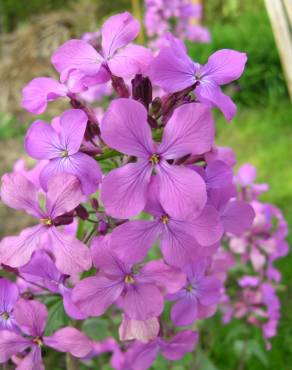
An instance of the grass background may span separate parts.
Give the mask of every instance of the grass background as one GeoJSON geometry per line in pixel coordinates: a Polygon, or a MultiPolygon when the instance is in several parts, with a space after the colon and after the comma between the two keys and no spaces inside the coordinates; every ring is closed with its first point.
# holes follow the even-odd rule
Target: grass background
{"type": "MultiPolygon", "coordinates": [[[[206,21],[212,35],[212,42],[208,45],[196,45],[188,43],[189,50],[192,57],[199,62],[206,62],[208,55],[219,48],[231,48],[247,52],[249,58],[246,70],[238,85],[228,86],[228,93],[232,95],[238,106],[238,114],[230,125],[226,123],[221,113],[215,112],[217,127],[217,144],[231,147],[235,150],[239,165],[248,162],[256,166],[258,171],[258,182],[268,182],[271,190],[262,197],[265,201],[273,203],[282,209],[292,228],[292,111],[271,29],[262,0],[220,0],[206,0],[206,21]]],[[[191,354],[177,364],[168,363],[160,357],[156,362],[154,369],[193,370],[233,370],[237,369],[260,370],[292,370],[292,256],[290,255],[276,263],[283,275],[284,290],[280,292],[282,307],[282,317],[280,323],[278,336],[272,340],[272,350],[268,352],[264,351],[264,346],[259,330],[251,328],[247,330],[237,321],[223,327],[218,316],[211,319],[202,327],[204,352],[200,349],[195,356],[191,354]],[[250,352],[242,369],[238,355],[242,341],[246,336],[250,342],[250,352]]],[[[26,125],[20,124],[17,116],[12,116],[7,112],[0,112],[0,152],[1,172],[10,169],[13,162],[22,152],[22,140],[26,125]]],[[[32,15],[59,8],[61,3],[56,1],[47,1],[44,9],[42,0],[34,0],[24,7],[21,0],[1,0],[0,5],[0,31],[4,32],[13,31],[20,24],[27,22],[32,15]]],[[[104,14],[126,7],[130,8],[130,1],[114,1],[105,7],[104,14]]],[[[13,212],[6,215],[5,223],[8,224],[13,212]]],[[[62,7],[70,6],[71,1],[62,2],[62,7]]],[[[55,362],[49,368],[59,369],[55,362]]],[[[292,237],[288,236],[291,245],[292,237]]]]}

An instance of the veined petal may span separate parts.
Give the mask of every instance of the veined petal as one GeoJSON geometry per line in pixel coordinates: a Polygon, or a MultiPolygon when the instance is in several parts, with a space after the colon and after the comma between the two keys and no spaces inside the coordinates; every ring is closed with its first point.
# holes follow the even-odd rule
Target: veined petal
{"type": "Polygon", "coordinates": [[[45,370],[45,368],[42,359],[41,350],[38,346],[34,345],[31,349],[30,353],[25,356],[20,362],[17,366],[15,370],[45,370]]]}
{"type": "Polygon", "coordinates": [[[14,355],[21,352],[30,347],[31,343],[32,342],[28,339],[23,337],[11,331],[1,330],[0,333],[0,363],[4,363],[6,362],[14,355]]]}
{"type": "Polygon", "coordinates": [[[60,97],[65,97],[68,90],[66,86],[60,83],[52,78],[44,77],[35,78],[31,81],[23,88],[22,93],[22,107],[31,113],[36,114],[40,114],[46,111],[48,101],[49,102],[57,99],[60,97]]]}
{"type": "Polygon", "coordinates": [[[42,336],[45,329],[48,313],[46,306],[42,303],[34,300],[29,300],[19,299],[14,308],[13,312],[17,323],[21,329],[25,334],[30,335],[35,337],[38,336],[42,336]]]}
{"type": "Polygon", "coordinates": [[[19,297],[19,293],[18,289],[17,284],[5,278],[1,278],[0,281],[0,313],[7,312],[7,313],[11,312],[16,302],[19,297]]]}
{"type": "Polygon", "coordinates": [[[210,109],[205,105],[197,103],[191,103],[180,106],[176,109],[164,129],[162,141],[158,148],[158,152],[166,159],[173,159],[182,157],[188,154],[202,154],[211,150],[214,139],[214,124],[210,109]]]}
{"type": "Polygon", "coordinates": [[[33,123],[28,130],[25,137],[25,142],[24,144],[26,152],[33,158],[38,160],[45,159],[50,159],[58,157],[62,151],[62,148],[59,137],[55,130],[48,124],[43,121],[38,120],[33,123]]]}
{"type": "Polygon", "coordinates": [[[146,343],[154,339],[158,336],[159,330],[159,320],[155,317],[151,318],[147,320],[137,320],[128,318],[124,314],[122,322],[119,328],[119,336],[121,341],[126,341],[135,339],[141,342],[146,343]]]}
{"type": "Polygon", "coordinates": [[[190,214],[197,215],[200,213],[207,201],[206,186],[204,181],[201,176],[191,169],[181,166],[169,165],[165,160],[157,166],[157,174],[159,178],[160,190],[160,200],[163,207],[169,215],[179,219],[186,219],[190,214]]]}
{"type": "Polygon", "coordinates": [[[113,101],[106,112],[101,123],[101,134],[102,138],[108,146],[124,153],[138,157],[148,159],[152,154],[154,149],[151,134],[151,130],[149,125],[147,122],[147,112],[144,106],[140,103],[134,100],[121,98],[113,101]]]}
{"type": "Polygon", "coordinates": [[[185,330],[179,332],[169,341],[163,341],[161,345],[161,350],[164,357],[169,360],[174,361],[181,359],[185,353],[193,351],[197,343],[199,338],[198,333],[191,330],[185,330]]]}
{"type": "Polygon", "coordinates": [[[99,316],[103,314],[107,309],[110,306],[119,298],[124,288],[124,283],[120,280],[112,280],[100,274],[97,275],[97,276],[86,278],[80,281],[74,288],[72,292],[72,300],[81,311],[89,315],[95,316],[99,316]]]}
{"type": "Polygon", "coordinates": [[[175,325],[180,326],[185,326],[193,324],[194,322],[197,318],[198,311],[197,302],[196,298],[190,295],[191,294],[186,294],[184,298],[179,299],[173,306],[171,310],[171,319],[175,325]]]}
{"type": "Polygon", "coordinates": [[[146,201],[146,193],[148,185],[150,181],[151,173],[152,169],[148,161],[142,160],[135,163],[131,163],[117,169],[112,170],[103,180],[101,187],[101,198],[107,213],[112,216],[118,218],[128,218],[136,215],[144,209],[146,201]]]}
{"type": "Polygon", "coordinates": [[[247,203],[243,201],[238,201],[234,200],[236,201],[231,201],[227,203],[222,212],[221,215],[222,220],[225,230],[226,231],[238,236],[242,234],[244,231],[249,230],[252,225],[255,215],[253,208],[247,203]]]}
{"type": "Polygon", "coordinates": [[[112,57],[116,50],[126,45],[135,39],[139,32],[140,28],[139,22],[128,12],[124,12],[113,16],[107,19],[107,20],[103,25],[101,29],[102,39],[102,46],[103,54],[105,58],[112,57]]]}

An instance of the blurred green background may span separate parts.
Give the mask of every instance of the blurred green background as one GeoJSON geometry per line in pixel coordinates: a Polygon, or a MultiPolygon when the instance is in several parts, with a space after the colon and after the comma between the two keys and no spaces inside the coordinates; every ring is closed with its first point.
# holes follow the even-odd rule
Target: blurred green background
{"type": "MultiPolygon", "coordinates": [[[[280,206],[292,227],[292,150],[290,146],[292,139],[292,110],[272,32],[263,0],[205,0],[205,23],[212,34],[212,43],[207,45],[188,44],[190,54],[196,61],[205,62],[212,51],[222,48],[231,48],[246,52],[248,56],[248,63],[244,74],[239,83],[228,87],[228,93],[232,95],[238,106],[238,113],[231,124],[227,124],[220,113],[216,111],[217,127],[217,140],[220,145],[233,147],[237,155],[238,166],[248,161],[257,167],[259,182],[270,183],[270,190],[262,199],[280,206]]],[[[131,10],[131,0],[104,1],[100,0],[45,0],[0,0],[0,173],[10,170],[15,160],[23,154],[22,141],[26,128],[33,118],[21,110],[20,103],[20,89],[33,77],[41,75],[54,75],[49,63],[50,55],[58,45],[71,37],[80,37],[83,32],[96,30],[98,26],[107,15],[123,10],[131,10]]],[[[188,354],[185,359],[176,364],[168,363],[160,357],[153,368],[157,369],[190,370],[262,370],[292,370],[292,257],[290,255],[276,264],[283,274],[283,289],[280,293],[282,305],[282,317],[280,323],[278,336],[272,340],[272,351],[265,351],[260,332],[253,328],[246,328],[239,323],[234,322],[223,327],[218,316],[208,320],[202,327],[203,337],[201,349],[194,354],[188,354]],[[240,364],[241,344],[247,338],[249,342],[245,365],[240,364]]],[[[0,235],[17,231],[28,222],[25,218],[20,219],[16,213],[1,206],[0,211],[1,222],[0,235]]],[[[49,110],[51,115],[59,111],[61,106],[54,104],[49,110]]],[[[50,369],[58,370],[58,364],[50,365],[50,369]]]]}

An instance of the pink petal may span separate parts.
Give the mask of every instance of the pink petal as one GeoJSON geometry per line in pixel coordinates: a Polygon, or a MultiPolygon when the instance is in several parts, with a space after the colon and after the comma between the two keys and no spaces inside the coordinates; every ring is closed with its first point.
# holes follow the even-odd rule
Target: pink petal
{"type": "Polygon", "coordinates": [[[20,362],[16,368],[16,370],[45,370],[45,368],[42,359],[41,350],[38,346],[34,345],[31,349],[30,353],[25,356],[20,362]]]}
{"type": "Polygon", "coordinates": [[[229,232],[235,235],[241,235],[245,231],[250,229],[252,225],[255,215],[253,208],[247,203],[243,201],[229,201],[223,211],[221,216],[225,231],[229,232]]]}
{"type": "Polygon", "coordinates": [[[149,159],[154,150],[153,145],[150,126],[147,122],[147,112],[144,106],[140,103],[134,100],[121,98],[113,101],[110,105],[103,118],[101,125],[101,134],[102,138],[108,146],[124,153],[138,157],[149,159]]]}
{"type": "Polygon", "coordinates": [[[23,337],[11,331],[1,330],[0,333],[0,363],[4,363],[6,362],[14,355],[21,352],[30,347],[31,343],[32,342],[28,339],[23,337]]]}
{"type": "Polygon", "coordinates": [[[52,249],[54,255],[56,259],[56,265],[59,270],[63,273],[69,275],[82,272],[90,269],[92,263],[89,248],[88,250],[87,246],[73,236],[64,233],[58,230],[54,227],[51,227],[48,234],[49,238],[49,248],[52,249]]]}
{"type": "Polygon", "coordinates": [[[199,290],[200,294],[199,299],[200,303],[207,306],[212,305],[218,303],[220,298],[221,298],[221,291],[222,285],[220,281],[216,278],[212,276],[206,276],[201,280],[199,290]]]}
{"type": "Polygon", "coordinates": [[[56,217],[73,210],[82,202],[83,196],[78,178],[73,175],[66,173],[61,173],[56,175],[49,180],[48,186],[48,190],[46,196],[46,207],[47,211],[52,219],[56,218],[56,217]]]}
{"type": "Polygon", "coordinates": [[[82,280],[77,284],[73,290],[72,295],[73,301],[80,310],[85,313],[89,315],[98,316],[102,315],[107,309],[110,306],[117,300],[123,291],[124,285],[122,281],[111,280],[106,277],[101,275],[97,275],[97,276],[86,278],[82,280]]]}
{"type": "Polygon", "coordinates": [[[205,182],[203,180],[196,172],[188,168],[181,166],[170,165],[163,160],[157,168],[157,175],[159,176],[160,190],[160,198],[162,206],[169,215],[180,219],[185,219],[190,214],[196,215],[200,213],[204,206],[207,199],[205,182]]]}
{"type": "Polygon", "coordinates": [[[119,328],[119,337],[121,341],[127,341],[135,339],[141,342],[146,343],[154,339],[158,336],[159,330],[160,328],[158,319],[155,317],[143,321],[141,320],[136,320],[128,318],[125,316],[123,316],[123,321],[119,328]]]}
{"type": "Polygon", "coordinates": [[[63,302],[65,311],[68,316],[76,320],[83,320],[88,316],[84,313],[79,309],[77,307],[73,301],[72,300],[72,290],[65,287],[64,286],[62,294],[63,296],[63,302]]]}
{"type": "Polygon", "coordinates": [[[107,20],[103,25],[101,29],[102,39],[102,45],[103,55],[105,58],[112,57],[116,50],[126,45],[135,39],[139,32],[140,27],[138,21],[134,19],[132,15],[128,12],[124,12],[113,16],[107,19],[107,20]]]}
{"type": "Polygon", "coordinates": [[[154,60],[151,65],[150,70],[150,77],[152,82],[166,91],[170,93],[176,92],[184,89],[191,86],[195,83],[195,67],[192,61],[182,49],[174,50],[169,47],[164,47],[159,54],[154,60]]]}
{"type": "Polygon", "coordinates": [[[41,186],[46,190],[50,179],[57,174],[66,172],[75,175],[80,180],[82,188],[83,193],[86,195],[96,192],[99,183],[101,179],[101,171],[98,163],[93,158],[86,154],[81,152],[79,152],[68,157],[60,158],[56,158],[52,160],[45,166],[40,175],[41,186]]]}
{"type": "Polygon", "coordinates": [[[179,331],[169,342],[165,342],[161,345],[161,349],[163,356],[167,359],[172,361],[176,361],[182,358],[185,353],[194,351],[196,345],[198,341],[198,333],[190,330],[179,331]]]}
{"type": "Polygon", "coordinates": [[[76,153],[79,149],[81,145],[83,139],[87,124],[88,118],[84,111],[79,109],[71,109],[64,112],[60,117],[60,130],[61,128],[60,137],[60,141],[63,147],[63,148],[67,150],[69,155],[76,153]]]}
{"type": "Polygon", "coordinates": [[[198,98],[200,102],[218,107],[223,113],[227,121],[231,121],[235,114],[237,110],[236,106],[229,96],[225,95],[221,90],[219,86],[214,83],[210,81],[205,81],[207,82],[202,82],[197,86],[195,91],[198,98]]]}
{"type": "Polygon", "coordinates": [[[26,179],[26,177],[20,173],[15,172],[13,173],[3,175],[1,181],[2,181],[1,188],[1,200],[7,205],[12,208],[19,210],[24,210],[28,213],[34,216],[38,217],[40,212],[38,204],[38,190],[33,183],[26,179]]]}
{"type": "Polygon", "coordinates": [[[0,281],[0,311],[1,313],[6,312],[11,312],[16,302],[19,297],[19,293],[18,289],[17,284],[1,276],[0,281]]]}
{"type": "Polygon", "coordinates": [[[65,327],[55,332],[52,336],[48,337],[44,337],[44,343],[48,346],[54,349],[59,352],[67,352],[71,354],[76,357],[81,358],[87,356],[91,352],[93,348],[93,344],[91,340],[84,334],[80,331],[72,327],[65,327]]]}
{"type": "Polygon", "coordinates": [[[188,154],[202,154],[209,151],[213,145],[214,137],[214,122],[209,108],[202,104],[196,103],[191,103],[180,106],[176,109],[164,129],[162,142],[157,151],[162,154],[164,159],[173,159],[182,157],[188,154]]]}
{"type": "Polygon", "coordinates": [[[131,163],[117,169],[112,170],[103,180],[101,188],[101,198],[107,213],[112,216],[118,218],[128,218],[136,215],[144,209],[146,201],[146,193],[148,185],[150,181],[151,171],[151,167],[148,162],[148,161],[142,160],[136,163],[131,163]]]}
{"type": "Polygon", "coordinates": [[[40,114],[46,111],[48,101],[49,102],[57,99],[60,97],[65,97],[68,90],[66,86],[51,78],[45,77],[41,77],[39,78],[35,78],[31,81],[23,88],[22,93],[22,107],[31,113],[36,114],[40,114]]]}
{"type": "Polygon", "coordinates": [[[206,178],[205,178],[207,186],[207,188],[223,188],[221,187],[229,186],[232,181],[233,176],[232,172],[232,168],[220,160],[214,160],[216,161],[212,161],[207,165],[205,173],[206,178]]]}
{"type": "Polygon", "coordinates": [[[82,40],[73,39],[68,41],[61,45],[53,55],[51,60],[53,65],[60,74],[61,82],[68,80],[70,73],[75,70],[80,71],[86,75],[92,76],[98,73],[102,64],[103,59],[99,53],[88,43],[82,40]]]}
{"type": "Polygon", "coordinates": [[[40,160],[41,159],[50,159],[58,157],[63,150],[58,136],[54,129],[48,124],[43,121],[35,121],[30,127],[26,133],[24,146],[26,151],[32,158],[40,160]]]}
{"type": "Polygon", "coordinates": [[[256,168],[250,164],[247,163],[247,164],[242,165],[239,169],[236,178],[237,180],[241,186],[245,186],[253,184],[257,174],[256,172],[256,168]]]}
{"type": "Polygon", "coordinates": [[[155,284],[165,293],[171,294],[175,293],[183,287],[186,281],[186,275],[178,269],[167,265],[161,260],[157,260],[155,261],[151,261],[145,264],[138,274],[137,279],[140,283],[144,283],[150,282],[155,284]]]}
{"type": "Polygon", "coordinates": [[[1,241],[0,246],[0,254],[1,258],[0,262],[11,267],[19,267],[25,265],[30,259],[33,252],[40,247],[40,239],[45,230],[42,225],[38,225],[33,227],[24,229],[18,236],[10,236],[6,237],[1,241]]]}
{"type": "Polygon", "coordinates": [[[112,73],[117,76],[125,78],[129,78],[138,74],[145,74],[149,68],[150,65],[153,59],[152,52],[148,49],[139,45],[128,45],[128,46],[120,50],[108,61],[108,65],[112,73]]]}
{"type": "Polygon", "coordinates": [[[115,250],[118,256],[130,263],[141,262],[146,256],[148,251],[152,246],[157,238],[160,231],[160,225],[155,221],[148,221],[137,220],[133,221],[127,222],[115,228],[114,229],[111,236],[111,245],[115,250]]]}
{"type": "Polygon", "coordinates": [[[14,308],[14,316],[17,323],[23,332],[28,335],[35,336],[42,336],[45,328],[48,315],[47,309],[45,305],[37,301],[20,299],[17,303],[14,308]]]}
{"type": "Polygon", "coordinates": [[[185,326],[193,324],[194,322],[197,318],[197,300],[191,296],[187,296],[183,298],[178,300],[173,306],[171,312],[171,319],[175,325],[180,326],[185,326]]]}
{"type": "Polygon", "coordinates": [[[126,294],[122,297],[123,301],[122,305],[126,314],[132,319],[141,320],[147,320],[153,317],[158,317],[162,312],[164,303],[163,298],[159,290],[155,285],[151,284],[136,284],[133,286],[128,287],[126,294]]]}
{"type": "Polygon", "coordinates": [[[209,58],[207,64],[202,67],[202,73],[207,75],[213,79],[218,85],[222,85],[227,84],[233,81],[238,79],[242,74],[244,70],[247,59],[247,54],[243,53],[234,50],[226,49],[222,49],[212,54],[209,58]]]}

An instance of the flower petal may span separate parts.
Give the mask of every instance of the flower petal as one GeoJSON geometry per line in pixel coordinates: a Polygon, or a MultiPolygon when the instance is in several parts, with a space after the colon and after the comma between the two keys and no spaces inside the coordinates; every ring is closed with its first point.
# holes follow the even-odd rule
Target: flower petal
{"type": "Polygon", "coordinates": [[[23,337],[11,331],[1,330],[0,333],[0,363],[4,363],[6,362],[14,355],[21,352],[30,347],[31,343],[32,342],[28,339],[23,337]]]}
{"type": "Polygon", "coordinates": [[[112,216],[118,218],[126,218],[133,217],[143,210],[146,202],[146,193],[148,185],[150,181],[151,173],[151,168],[149,165],[148,161],[142,160],[136,163],[131,163],[117,169],[112,170],[103,180],[101,187],[101,198],[107,213],[112,216]]]}
{"type": "Polygon", "coordinates": [[[51,227],[48,234],[49,238],[49,242],[48,247],[52,250],[54,255],[56,259],[56,265],[59,270],[63,273],[69,275],[82,272],[90,269],[92,263],[89,248],[88,250],[87,246],[80,241],[74,236],[66,234],[58,230],[55,227],[51,227]]]}
{"type": "Polygon", "coordinates": [[[202,73],[213,79],[218,85],[222,85],[227,84],[233,81],[238,79],[242,74],[244,70],[247,59],[247,55],[244,53],[229,49],[222,49],[212,54],[209,58],[207,64],[202,67],[202,73]]]}
{"type": "Polygon", "coordinates": [[[72,297],[73,301],[80,310],[88,315],[99,316],[103,314],[107,309],[110,306],[119,298],[123,290],[124,285],[121,281],[111,280],[101,274],[96,276],[83,279],[75,286],[72,293],[72,297]]]}
{"type": "Polygon", "coordinates": [[[255,215],[253,208],[247,203],[243,201],[229,201],[225,207],[221,215],[223,224],[226,231],[239,236],[245,231],[250,229],[252,225],[255,215]]]}
{"type": "Polygon", "coordinates": [[[179,331],[169,342],[165,342],[161,345],[161,349],[163,356],[167,359],[172,361],[176,361],[182,358],[185,353],[193,351],[198,341],[198,333],[190,330],[179,331]]]}
{"type": "Polygon", "coordinates": [[[23,88],[22,93],[22,107],[31,113],[36,114],[40,114],[46,111],[48,101],[49,102],[57,99],[60,97],[65,97],[67,93],[67,87],[52,78],[44,77],[35,78],[31,81],[23,88]]]}
{"type": "Polygon", "coordinates": [[[18,325],[25,334],[30,335],[35,337],[38,336],[42,336],[45,329],[48,313],[46,306],[42,303],[34,300],[29,300],[19,299],[14,308],[14,316],[18,325]]]}
{"type": "Polygon", "coordinates": [[[84,111],[79,109],[71,109],[64,112],[60,117],[60,141],[63,147],[63,148],[67,150],[69,155],[76,153],[79,149],[81,145],[83,139],[87,124],[88,118],[84,111]]]}
{"type": "Polygon", "coordinates": [[[178,300],[173,306],[171,310],[171,319],[175,325],[179,326],[183,326],[192,325],[197,318],[197,300],[193,297],[191,295],[187,295],[183,298],[178,300]]]}
{"type": "Polygon", "coordinates": [[[134,100],[121,98],[113,101],[106,112],[101,123],[101,134],[102,138],[108,146],[122,152],[123,153],[146,159],[150,157],[154,150],[153,145],[150,126],[147,122],[147,112],[144,106],[140,103],[134,100]]]}
{"type": "Polygon", "coordinates": [[[191,169],[180,166],[170,165],[164,160],[157,168],[157,175],[159,176],[160,190],[160,197],[161,203],[166,212],[171,216],[181,219],[187,218],[189,214],[197,215],[202,211],[207,199],[205,183],[201,176],[191,169]]]}
{"type": "Polygon", "coordinates": [[[5,278],[0,278],[0,313],[7,312],[7,313],[11,312],[19,296],[19,292],[18,289],[17,284],[5,278]]]}
{"type": "Polygon", "coordinates": [[[126,45],[135,39],[139,32],[140,28],[139,22],[128,12],[124,12],[110,17],[103,25],[101,29],[102,39],[102,46],[103,54],[105,58],[112,57],[116,50],[126,45]]]}
{"type": "Polygon", "coordinates": [[[126,341],[135,339],[141,342],[146,343],[154,339],[158,336],[159,330],[160,328],[158,318],[154,317],[147,320],[138,320],[127,318],[124,314],[122,322],[119,328],[119,337],[121,341],[126,341]]]}
{"type": "Polygon", "coordinates": [[[33,158],[38,160],[45,159],[50,159],[54,158],[59,157],[62,151],[62,147],[58,135],[54,129],[48,124],[43,121],[38,120],[33,123],[28,130],[26,134],[24,144],[26,152],[33,158]]]}
{"type": "Polygon", "coordinates": [[[199,302],[204,305],[209,306],[207,305],[212,305],[218,303],[220,298],[221,298],[221,291],[222,285],[220,281],[216,278],[212,276],[206,276],[200,281],[200,285],[199,289],[200,293],[199,298],[199,302]]]}
{"type": "Polygon", "coordinates": [[[59,352],[66,352],[71,354],[75,357],[81,358],[87,356],[91,352],[93,348],[93,344],[91,340],[84,334],[80,331],[72,327],[65,327],[55,332],[52,336],[48,337],[44,337],[44,343],[48,346],[54,349],[59,352]]]}
{"type": "Polygon", "coordinates": [[[42,359],[41,350],[38,346],[34,345],[31,349],[30,353],[25,356],[16,367],[16,370],[45,370],[45,368],[42,359]]]}
{"type": "Polygon", "coordinates": [[[161,144],[158,148],[158,152],[162,154],[164,159],[173,159],[182,157],[188,154],[202,154],[211,150],[214,139],[214,122],[209,108],[202,104],[196,103],[191,103],[180,106],[176,109],[165,127],[161,144]]]}

